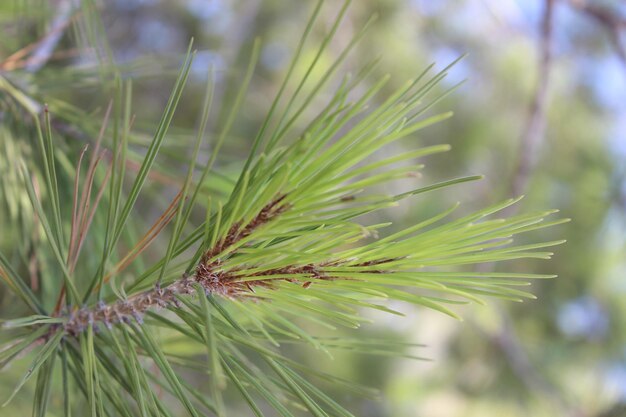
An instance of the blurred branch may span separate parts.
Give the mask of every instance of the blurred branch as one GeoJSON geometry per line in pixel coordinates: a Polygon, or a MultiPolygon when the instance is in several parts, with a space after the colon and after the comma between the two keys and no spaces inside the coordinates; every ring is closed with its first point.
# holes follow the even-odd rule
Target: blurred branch
{"type": "MultiPolygon", "coordinates": [[[[537,149],[545,136],[546,110],[553,55],[553,19],[555,0],[546,0],[541,24],[540,55],[538,66],[538,77],[534,95],[529,109],[528,118],[520,139],[520,149],[518,165],[512,176],[510,192],[513,196],[521,195],[526,191],[529,179],[535,164],[537,149]]],[[[522,382],[529,388],[542,391],[571,415],[576,416],[581,414],[560,391],[542,375],[533,364],[517,335],[509,314],[506,310],[500,309],[502,323],[498,333],[491,336],[492,341],[504,354],[511,368],[522,382]]],[[[564,0],[567,4],[600,24],[607,33],[620,60],[626,67],[626,49],[621,37],[626,29],[626,18],[611,10],[590,4],[585,0],[564,0]]]]}
{"type": "Polygon", "coordinates": [[[0,62],[0,71],[11,71],[16,69],[28,67],[33,68],[35,65],[39,65],[39,69],[54,56],[62,55],[74,55],[75,51],[67,52],[53,53],[54,49],[60,40],[64,29],[70,24],[72,17],[68,16],[63,20],[55,18],[52,28],[42,37],[36,41],[29,44],[21,48],[0,62]],[[33,53],[31,57],[27,59],[22,59],[32,52],[33,53]]]}
{"type": "MultiPolygon", "coordinates": [[[[540,54],[537,71],[537,83],[529,108],[527,119],[520,138],[519,161],[513,174],[509,193],[513,196],[518,196],[524,193],[528,185],[529,178],[534,167],[536,150],[545,135],[546,109],[553,53],[553,28],[554,0],[545,0],[543,15],[541,22],[541,35],[539,41],[540,54]]],[[[506,310],[500,309],[502,323],[497,334],[492,335],[491,340],[503,353],[511,368],[521,381],[530,389],[542,391],[565,407],[565,401],[560,399],[556,389],[538,372],[516,334],[511,318],[506,310]]],[[[516,206],[512,206],[509,215],[516,211],[516,206]]]]}
{"type": "Polygon", "coordinates": [[[626,68],[626,46],[623,42],[621,36],[626,30],[626,17],[620,15],[615,11],[599,6],[590,4],[585,0],[566,0],[570,6],[597,22],[606,32],[614,48],[616,53],[626,68]]]}
{"type": "MultiPolygon", "coordinates": [[[[545,0],[540,29],[539,48],[540,53],[537,70],[537,80],[533,96],[529,106],[527,118],[520,137],[519,152],[519,159],[513,173],[508,193],[514,196],[524,194],[528,186],[529,179],[535,166],[537,150],[545,136],[546,114],[553,54],[554,10],[555,0],[545,0]]],[[[511,369],[520,381],[531,391],[538,393],[551,401],[563,411],[564,415],[579,416],[580,412],[573,407],[570,402],[556,386],[546,379],[533,363],[515,330],[514,324],[507,310],[498,308],[501,321],[498,331],[488,334],[489,339],[503,354],[511,369]]],[[[512,215],[518,206],[512,206],[506,215],[512,215]]],[[[493,268],[493,264],[486,267],[493,268]]]]}
{"type": "Polygon", "coordinates": [[[65,29],[68,25],[72,18],[73,6],[71,0],[61,0],[57,7],[56,14],[51,23],[50,31],[35,48],[25,67],[26,71],[31,72],[36,72],[44,66],[52,56],[57,46],[61,39],[65,29]]]}
{"type": "Polygon", "coordinates": [[[529,110],[527,119],[520,140],[519,158],[516,169],[514,172],[510,189],[512,196],[518,196],[523,194],[527,186],[535,161],[536,150],[542,140],[545,133],[546,115],[546,108],[553,53],[553,43],[552,39],[553,29],[554,0],[546,0],[541,24],[540,57],[538,68],[538,76],[534,94],[529,110]]]}

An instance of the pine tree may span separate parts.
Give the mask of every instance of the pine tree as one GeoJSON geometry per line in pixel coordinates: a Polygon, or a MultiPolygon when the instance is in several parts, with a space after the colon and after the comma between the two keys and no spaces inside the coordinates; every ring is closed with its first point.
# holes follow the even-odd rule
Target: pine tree
{"type": "Polygon", "coordinates": [[[397,314],[385,302],[392,299],[431,308],[455,317],[454,304],[491,297],[520,301],[533,295],[516,288],[530,279],[551,277],[529,273],[475,272],[469,266],[523,258],[549,259],[545,249],[562,241],[516,245],[513,236],[561,223],[562,219],[543,221],[554,210],[503,217],[498,214],[518,201],[511,199],[464,216],[455,216],[456,206],[395,233],[385,233],[390,223],[366,224],[362,218],[430,192],[475,180],[478,176],[455,178],[394,195],[380,194],[381,186],[422,169],[415,159],[449,150],[447,145],[428,146],[380,159],[376,151],[451,116],[447,113],[424,116],[442,96],[428,98],[435,85],[445,77],[449,67],[431,76],[432,66],[394,92],[381,97],[389,76],[365,84],[377,62],[365,65],[359,74],[343,76],[318,115],[308,116],[311,103],[327,91],[346,56],[363,35],[365,27],[330,66],[323,68],[318,59],[332,40],[348,7],[346,1],[303,76],[297,80],[295,68],[303,64],[302,51],[322,7],[317,3],[284,78],[235,181],[223,192],[215,192],[212,184],[225,176],[219,170],[219,152],[236,121],[259,55],[260,42],[255,43],[239,89],[217,135],[211,138],[208,161],[200,163],[215,84],[209,78],[197,135],[180,191],[143,237],[134,236],[138,201],[161,201],[159,194],[141,193],[167,139],[170,125],[188,78],[194,55],[191,44],[161,119],[142,155],[133,146],[132,87],[109,67],[102,67],[114,93],[98,132],[57,100],[44,107],[25,93],[10,71],[0,77],[3,149],[3,217],[13,220],[25,238],[10,252],[0,255],[0,278],[19,306],[19,316],[4,321],[1,332],[0,367],[27,356],[30,365],[12,393],[2,400],[8,403],[28,384],[34,386],[33,415],[152,416],[226,416],[223,395],[236,393],[256,416],[273,415],[292,416],[302,409],[312,416],[349,416],[353,415],[312,382],[313,377],[349,386],[345,381],[304,366],[280,349],[296,342],[330,354],[336,349],[367,354],[401,354],[405,346],[392,340],[369,340],[329,336],[314,329],[356,328],[365,320],[360,313],[369,308],[397,314]],[[31,255],[42,264],[40,285],[33,285],[25,267],[31,255]],[[197,386],[187,376],[192,372],[202,372],[209,387],[197,386]],[[76,154],[76,130],[91,143],[76,154]],[[159,259],[144,256],[148,247],[158,247],[159,259]],[[126,169],[133,160],[140,165],[135,176],[126,169]],[[311,72],[320,70],[323,75],[313,81],[311,72]],[[173,348],[183,342],[185,350],[173,348]],[[63,411],[51,413],[59,404],[63,411]]]}

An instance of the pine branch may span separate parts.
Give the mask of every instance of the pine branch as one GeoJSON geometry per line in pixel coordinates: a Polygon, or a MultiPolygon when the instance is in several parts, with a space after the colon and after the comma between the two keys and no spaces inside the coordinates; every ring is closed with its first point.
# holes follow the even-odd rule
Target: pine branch
{"type": "MultiPolygon", "coordinates": [[[[63,374],[83,389],[82,393],[94,415],[114,410],[123,417],[168,415],[167,406],[154,391],[155,386],[179,400],[188,414],[195,417],[209,412],[224,415],[222,391],[229,380],[255,413],[259,397],[283,415],[291,415],[286,404],[295,403],[317,416],[348,416],[352,415],[300,375],[299,371],[330,378],[305,368],[276,349],[285,340],[306,343],[325,352],[334,348],[356,349],[358,342],[319,338],[299,323],[306,320],[331,329],[335,324],[355,328],[365,321],[360,312],[363,307],[399,314],[381,303],[385,298],[415,304],[458,317],[449,305],[483,301],[484,296],[518,301],[535,296],[518,288],[533,279],[553,277],[534,273],[464,272],[462,266],[529,258],[549,259],[552,254],[545,249],[564,242],[560,240],[518,245],[513,236],[562,223],[567,220],[546,221],[552,210],[493,219],[519,200],[512,199],[451,220],[455,207],[380,239],[377,232],[391,223],[363,225],[355,220],[361,216],[395,206],[405,199],[480,179],[476,174],[425,185],[414,173],[424,167],[413,160],[450,149],[446,145],[430,146],[370,163],[375,152],[451,116],[449,112],[423,117],[451,89],[424,103],[425,97],[446,74],[449,66],[425,81],[427,70],[383,98],[378,96],[390,79],[383,76],[357,95],[358,85],[372,73],[373,63],[353,78],[345,77],[317,115],[304,124],[310,104],[322,99],[322,87],[328,82],[363,33],[359,32],[326,68],[321,59],[345,14],[349,1],[344,3],[301,79],[291,80],[293,68],[299,68],[307,39],[321,6],[321,0],[314,10],[280,90],[258,132],[240,174],[228,192],[201,200],[220,148],[236,121],[261,48],[256,41],[240,88],[212,147],[213,152],[194,185],[194,169],[208,117],[213,88],[207,87],[202,120],[185,180],[178,195],[141,240],[133,238],[120,245],[137,211],[136,205],[164,142],[190,71],[193,57],[191,44],[161,119],[126,195],[124,187],[129,134],[132,126],[130,87],[120,85],[113,107],[114,124],[111,164],[104,175],[95,175],[99,151],[95,151],[80,200],[78,194],[81,164],[76,164],[74,206],[69,220],[62,217],[55,154],[50,125],[40,143],[49,202],[34,193],[29,169],[22,166],[22,180],[48,239],[41,251],[51,259],[49,270],[59,269],[63,279],[50,284],[54,291],[35,295],[5,257],[0,256],[0,277],[33,311],[34,315],[5,322],[4,327],[16,329],[18,342],[0,352],[0,365],[13,361],[20,351],[35,351],[31,370],[39,371],[36,398],[43,398],[58,355],[62,358],[63,374]],[[161,259],[125,277],[116,274],[130,265],[169,222],[173,227],[161,259]],[[86,232],[104,203],[103,240],[92,243],[102,253],[95,263],[86,261],[79,248],[95,234],[86,232]],[[206,363],[176,352],[155,338],[157,327],[167,329],[166,337],[178,337],[207,356],[206,363]],[[211,391],[210,399],[183,379],[177,366],[207,372],[211,391]],[[410,190],[388,196],[389,181],[411,180],[410,190]],[[200,207],[207,213],[199,225],[191,212],[200,207]],[[58,300],[53,314],[43,308],[58,300]],[[118,286],[111,278],[131,278],[118,286]],[[146,367],[141,357],[147,357],[154,368],[146,367]],[[101,194],[108,180],[108,195],[101,194]],[[90,190],[99,190],[92,200],[90,190]]],[[[389,354],[388,346],[372,345],[362,350],[374,354],[389,354]]],[[[66,381],[63,387],[66,410],[73,398],[66,381]]],[[[16,392],[34,375],[32,371],[25,375],[16,392]]],[[[47,408],[39,401],[38,410],[47,408]]]]}

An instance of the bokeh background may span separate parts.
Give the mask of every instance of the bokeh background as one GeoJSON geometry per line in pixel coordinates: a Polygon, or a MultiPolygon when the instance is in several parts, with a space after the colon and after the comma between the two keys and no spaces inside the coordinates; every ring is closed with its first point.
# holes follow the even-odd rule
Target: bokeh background
{"type": "MultiPolygon", "coordinates": [[[[426,144],[451,143],[453,151],[428,159],[425,177],[397,184],[401,190],[415,182],[441,180],[460,175],[485,174],[484,181],[433,193],[379,216],[393,219],[395,228],[403,228],[460,200],[464,213],[516,195],[526,195],[516,210],[557,208],[572,221],[532,238],[567,239],[551,261],[511,263],[507,269],[556,274],[560,277],[535,283],[531,289],[539,298],[519,305],[493,300],[484,306],[471,305],[457,308],[465,320],[461,323],[439,313],[404,305],[393,306],[406,314],[406,318],[370,313],[375,323],[359,330],[358,337],[392,336],[399,340],[425,344],[417,353],[429,362],[390,357],[372,358],[348,355],[322,361],[303,352],[292,352],[300,360],[381,391],[379,399],[364,399],[336,390],[334,396],[361,417],[626,416],[626,2],[618,0],[360,0],[353,3],[324,59],[330,62],[373,14],[379,15],[362,42],[349,57],[339,73],[356,72],[373,58],[382,57],[374,75],[392,74],[388,92],[421,72],[432,61],[439,70],[463,54],[469,55],[453,67],[438,89],[440,93],[464,80],[464,84],[436,104],[433,111],[454,110],[455,117],[423,132],[404,148],[426,144]]],[[[56,23],[81,18],[70,1],[0,1],[0,74],[22,88],[36,110],[39,102],[68,103],[99,118],[109,98],[99,79],[99,70],[114,63],[124,78],[133,78],[135,129],[148,137],[163,108],[191,36],[197,51],[189,85],[181,101],[160,165],[182,172],[200,107],[208,68],[215,68],[217,108],[211,122],[218,125],[220,112],[230,101],[255,37],[261,37],[264,47],[243,110],[217,164],[226,176],[236,174],[285,71],[314,2],[310,1],[245,0],[114,0],[94,4],[103,27],[83,33],[68,24],[54,34],[50,53],[39,60],[11,58],[14,52],[49,33],[56,23]],[[108,40],[90,38],[84,33],[105,33],[108,40]]],[[[4,252],[15,245],[18,227],[9,220],[23,202],[13,202],[0,213],[0,246],[4,252]]],[[[64,134],[69,156],[81,147],[95,127],[77,118],[74,131],[59,123],[55,128],[64,134]]],[[[339,2],[328,1],[304,57],[311,56],[339,8],[339,2]]],[[[16,149],[0,136],[2,187],[11,187],[11,153],[29,153],[27,144],[16,149]]],[[[10,392],[17,376],[9,370],[0,372],[0,392],[10,392]]],[[[23,399],[0,412],[15,415],[30,409],[27,393],[23,399]]],[[[158,192],[174,195],[177,179],[162,175],[158,192]]],[[[8,294],[1,288],[0,311],[12,309],[8,294]]],[[[245,407],[232,400],[232,415],[246,415],[245,407]]],[[[0,117],[0,129],[13,129],[0,117]]]]}

